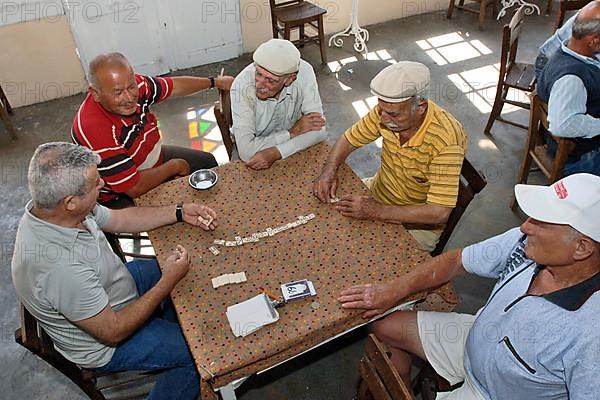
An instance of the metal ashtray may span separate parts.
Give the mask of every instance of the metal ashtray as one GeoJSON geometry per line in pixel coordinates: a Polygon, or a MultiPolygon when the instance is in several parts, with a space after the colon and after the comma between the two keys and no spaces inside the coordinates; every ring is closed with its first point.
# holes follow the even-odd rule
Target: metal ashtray
{"type": "Polygon", "coordinates": [[[205,169],[201,169],[196,171],[189,175],[189,185],[195,189],[204,190],[208,189],[212,187],[217,183],[218,179],[218,175],[213,170],[205,169]]]}

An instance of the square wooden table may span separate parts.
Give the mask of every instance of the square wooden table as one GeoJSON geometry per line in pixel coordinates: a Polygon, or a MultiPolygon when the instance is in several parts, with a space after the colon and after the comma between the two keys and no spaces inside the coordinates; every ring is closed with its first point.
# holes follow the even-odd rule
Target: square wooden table
{"type": "MultiPolygon", "coordinates": [[[[186,339],[201,376],[203,399],[215,398],[214,390],[241,378],[273,366],[365,322],[359,312],[342,309],[336,299],[341,290],[355,284],[388,280],[402,275],[429,257],[402,226],[347,218],[340,215],[332,205],[320,203],[312,194],[312,185],[319,175],[330,149],[329,145],[323,143],[274,164],[268,171],[253,171],[238,161],[214,168],[219,176],[218,184],[209,190],[199,191],[189,187],[186,177],[163,184],[140,198],[138,204],[144,206],[170,205],[179,202],[196,202],[210,206],[218,213],[219,228],[212,232],[206,232],[197,227],[179,223],[152,231],[149,235],[161,265],[178,243],[182,245],[193,255],[189,273],[179,283],[171,295],[186,339]],[[280,284],[307,278],[315,284],[317,296],[291,301],[279,310],[280,320],[245,337],[234,337],[225,314],[227,307],[259,294],[261,286],[278,293],[280,284]],[[317,217],[305,224],[239,247],[217,246],[221,253],[215,257],[208,249],[215,239],[234,240],[235,235],[243,237],[296,220],[298,216],[314,213],[317,217]],[[213,288],[210,279],[223,274],[245,271],[248,282],[213,288]]],[[[346,164],[340,168],[338,196],[368,191],[346,164]]],[[[435,290],[439,309],[451,309],[458,300],[450,284],[435,290]]],[[[410,299],[424,299],[428,294],[420,293],[410,299]]]]}

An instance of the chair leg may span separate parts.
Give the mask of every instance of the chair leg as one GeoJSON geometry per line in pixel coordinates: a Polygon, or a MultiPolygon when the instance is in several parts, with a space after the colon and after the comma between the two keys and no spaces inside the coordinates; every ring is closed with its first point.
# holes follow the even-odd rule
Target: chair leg
{"type": "Polygon", "coordinates": [[[551,173],[549,179],[549,185],[555,182],[561,178],[563,174],[563,170],[565,165],[568,158],[568,152],[563,143],[559,143],[557,147],[555,156],[554,161],[552,164],[551,173]]]}
{"type": "Polygon", "coordinates": [[[8,111],[8,107],[4,107],[6,106],[4,105],[9,103],[0,102],[0,118],[3,122],[5,126],[7,131],[12,139],[16,141],[17,137],[16,131],[10,119],[10,117],[8,111]]]}
{"type": "MultiPolygon", "coordinates": [[[[526,143],[525,151],[517,179],[516,184],[522,184],[527,183],[528,176],[531,168],[532,158],[531,153],[535,146],[535,140],[534,136],[530,131],[528,134],[527,145],[526,143]]],[[[514,211],[516,208],[516,199],[514,193],[513,193],[510,204],[510,208],[514,211]]],[[[532,129],[530,125],[530,130],[532,129]]]]}
{"type": "Polygon", "coordinates": [[[552,11],[553,5],[553,0],[547,0],[546,15],[550,15],[552,11]]]}
{"type": "Polygon", "coordinates": [[[447,12],[447,19],[451,19],[455,6],[455,0],[450,0],[447,12]]]}
{"type": "Polygon", "coordinates": [[[360,400],[372,400],[374,399],[371,393],[365,380],[361,379],[358,390],[357,395],[357,399],[360,400]]]}
{"type": "Polygon", "coordinates": [[[486,0],[481,0],[480,6],[479,19],[478,29],[482,31],[484,30],[484,26],[487,6],[488,4],[486,0]]]}
{"type": "Polygon", "coordinates": [[[9,101],[4,92],[3,88],[0,85],[0,101],[5,107],[7,112],[12,115],[13,114],[13,110],[11,105],[9,101]]]}
{"type": "Polygon", "coordinates": [[[289,24],[285,23],[284,26],[284,39],[289,40],[290,40],[290,38],[291,28],[289,24]]]}
{"type": "MultiPolygon", "coordinates": [[[[502,111],[504,102],[503,101],[503,86],[502,82],[499,82],[496,92],[496,95],[488,121],[484,130],[484,134],[489,135],[491,134],[491,130],[493,125],[495,121],[500,115],[502,111]]],[[[500,79],[504,79],[501,76],[500,79]]]]}
{"type": "MultiPolygon", "coordinates": [[[[299,40],[302,40],[305,36],[305,27],[304,25],[300,25],[299,28],[299,40]]],[[[299,47],[302,48],[304,47],[304,43],[301,43],[299,47]]]]}
{"type": "Polygon", "coordinates": [[[279,38],[278,24],[277,19],[274,13],[272,11],[271,15],[271,19],[272,29],[273,38],[279,38]]]}
{"type": "Polygon", "coordinates": [[[323,15],[320,15],[318,20],[319,40],[320,49],[322,64],[325,65],[327,64],[326,47],[325,39],[324,34],[324,22],[323,15]]]}

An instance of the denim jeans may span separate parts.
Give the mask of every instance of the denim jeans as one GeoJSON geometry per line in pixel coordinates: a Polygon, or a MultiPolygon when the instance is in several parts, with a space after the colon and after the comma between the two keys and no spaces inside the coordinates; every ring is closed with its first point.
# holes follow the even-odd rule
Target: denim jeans
{"type": "MultiPolygon", "coordinates": [[[[132,370],[166,370],[160,374],[154,387],[147,398],[152,400],[173,399],[197,399],[199,392],[199,386],[200,378],[176,318],[175,312],[170,299],[167,299],[148,321],[126,340],[118,345],[109,363],[96,370],[114,372],[132,370]]],[[[125,264],[136,282],[137,289],[140,296],[153,287],[160,278],[160,271],[155,260],[135,260],[125,264]]]]}
{"type": "MultiPolygon", "coordinates": [[[[567,176],[578,173],[589,173],[595,175],[600,176],[600,149],[598,148],[588,151],[575,158],[569,157],[564,167],[564,176],[567,176]]],[[[556,154],[557,146],[556,142],[548,137],[545,132],[545,138],[547,145],[547,151],[549,155],[553,157],[556,154]]]]}

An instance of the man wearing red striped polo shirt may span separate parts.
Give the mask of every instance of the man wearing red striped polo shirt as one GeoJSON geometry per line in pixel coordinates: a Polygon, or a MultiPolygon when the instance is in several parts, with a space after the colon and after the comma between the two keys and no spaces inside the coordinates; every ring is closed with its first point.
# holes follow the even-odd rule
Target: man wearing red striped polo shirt
{"type": "Polygon", "coordinates": [[[102,157],[98,169],[105,185],[100,193],[99,202],[111,208],[121,208],[133,205],[132,200],[170,179],[187,175],[194,170],[213,167],[218,164],[212,154],[187,148],[164,145],[157,125],[157,119],[150,111],[150,106],[173,96],[184,96],[214,87],[229,89],[233,80],[231,76],[223,76],[206,78],[185,76],[168,78],[143,76],[135,73],[125,56],[118,52],[98,55],[90,64],[89,72],[90,80],[89,92],[76,115],[72,131],[73,142],[91,149],[102,157]]]}

